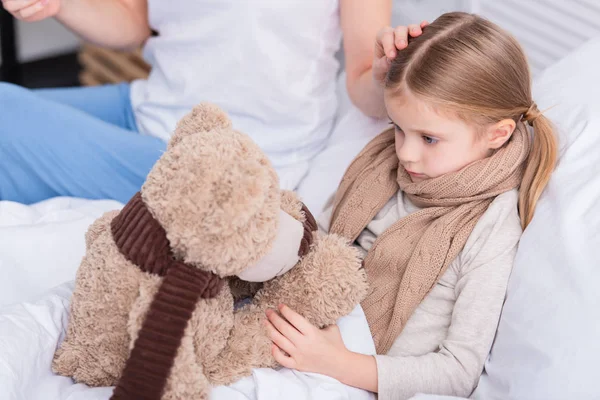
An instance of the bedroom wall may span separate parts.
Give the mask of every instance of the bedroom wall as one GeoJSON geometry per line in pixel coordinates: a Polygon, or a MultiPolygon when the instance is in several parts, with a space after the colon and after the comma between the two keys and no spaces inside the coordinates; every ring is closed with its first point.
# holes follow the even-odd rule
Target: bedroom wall
{"type": "Polygon", "coordinates": [[[19,21],[16,22],[16,34],[18,43],[19,61],[24,62],[32,61],[47,57],[63,54],[75,51],[79,45],[79,39],[72,33],[54,20],[50,19],[36,23],[27,23],[19,21]]]}

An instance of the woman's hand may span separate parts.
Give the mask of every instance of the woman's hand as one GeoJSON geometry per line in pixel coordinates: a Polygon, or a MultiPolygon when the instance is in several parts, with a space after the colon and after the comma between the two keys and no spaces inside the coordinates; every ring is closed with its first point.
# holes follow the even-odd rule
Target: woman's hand
{"type": "Polygon", "coordinates": [[[338,327],[334,324],[321,330],[310,324],[307,320],[287,306],[281,305],[279,309],[281,316],[275,310],[267,310],[265,323],[273,344],[272,353],[276,361],[284,367],[306,372],[313,372],[337,378],[347,365],[346,361],[350,355],[350,351],[345,347],[338,327]]]}
{"type": "Polygon", "coordinates": [[[385,27],[378,32],[375,45],[375,54],[373,62],[373,78],[380,84],[382,84],[389,69],[391,61],[396,57],[397,51],[406,48],[408,44],[408,36],[417,37],[422,34],[422,29],[429,24],[426,20],[419,25],[399,26],[394,29],[390,27],[385,27]]]}
{"type": "Polygon", "coordinates": [[[33,22],[43,20],[57,15],[61,7],[61,0],[2,0],[3,7],[17,19],[28,22],[33,22]]]}

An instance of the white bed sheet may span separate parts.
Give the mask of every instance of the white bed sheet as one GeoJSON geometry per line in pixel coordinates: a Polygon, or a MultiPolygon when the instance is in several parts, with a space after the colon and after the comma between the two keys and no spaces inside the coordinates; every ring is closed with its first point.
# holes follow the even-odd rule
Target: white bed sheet
{"type": "MultiPolygon", "coordinates": [[[[63,338],[68,318],[69,299],[72,291],[73,283],[69,282],[59,286],[42,295],[39,299],[0,307],[0,389],[3,400],[105,400],[111,397],[112,388],[91,388],[81,384],[76,384],[69,378],[54,375],[50,368],[52,358],[57,346],[63,338]]],[[[256,369],[252,376],[241,380],[231,386],[215,388],[211,396],[213,400],[272,400],[284,398],[294,400],[317,399],[362,400],[374,399],[373,395],[361,390],[346,386],[333,379],[321,375],[304,373],[286,369],[277,370],[269,369],[256,369]]],[[[368,354],[375,352],[362,310],[358,307],[350,314],[339,321],[345,343],[351,349],[368,354]]]]}
{"type": "MultiPolygon", "coordinates": [[[[68,319],[69,300],[76,271],[85,251],[84,234],[90,223],[106,211],[120,208],[122,204],[112,201],[98,201],[64,198],[56,198],[31,206],[8,202],[0,202],[0,267],[5,279],[0,280],[0,391],[2,400],[104,400],[110,397],[113,388],[92,388],[74,383],[71,379],[54,375],[50,369],[52,357],[64,334],[68,319]]],[[[218,400],[255,399],[259,400],[292,399],[334,399],[365,400],[375,398],[370,393],[347,386],[325,376],[288,370],[257,369],[252,376],[227,387],[220,387],[213,390],[212,398],[218,400]]],[[[362,309],[358,306],[351,314],[341,319],[339,323],[345,343],[352,350],[366,354],[374,354],[375,350],[362,309]]]]}

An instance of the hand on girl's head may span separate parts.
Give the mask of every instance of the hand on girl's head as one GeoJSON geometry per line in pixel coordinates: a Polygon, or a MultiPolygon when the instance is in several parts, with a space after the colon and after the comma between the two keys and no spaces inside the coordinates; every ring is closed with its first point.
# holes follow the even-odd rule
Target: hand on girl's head
{"type": "Polygon", "coordinates": [[[399,26],[395,28],[389,27],[382,28],[378,33],[376,37],[375,52],[373,64],[373,75],[377,81],[382,83],[388,70],[390,62],[396,57],[397,51],[406,48],[408,44],[408,37],[418,37],[423,33],[422,29],[428,25],[428,21],[424,21],[420,24],[416,24],[405,26],[399,26]]]}
{"type": "Polygon", "coordinates": [[[28,22],[38,21],[55,16],[59,11],[61,4],[61,0],[2,0],[2,7],[16,18],[16,19],[28,22]]]}

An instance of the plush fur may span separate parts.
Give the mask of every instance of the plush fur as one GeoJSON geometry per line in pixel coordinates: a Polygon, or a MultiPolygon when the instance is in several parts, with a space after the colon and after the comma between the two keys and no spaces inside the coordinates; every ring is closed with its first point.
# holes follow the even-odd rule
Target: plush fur
{"type": "MultiPolygon", "coordinates": [[[[281,190],[281,209],[288,214],[297,220],[305,224],[307,220],[305,213],[302,209],[303,204],[299,197],[295,192],[288,190],[281,190]]],[[[244,281],[234,276],[228,280],[231,291],[235,301],[255,296],[256,294],[263,286],[263,282],[250,282],[244,281]]]]}
{"type": "MultiPolygon", "coordinates": [[[[264,283],[243,282],[235,276],[255,263],[271,249],[278,228],[278,214],[281,209],[305,225],[305,235],[314,229],[314,221],[295,193],[279,189],[277,175],[267,158],[249,137],[232,129],[231,123],[224,112],[211,104],[201,104],[180,121],[166,152],[153,168],[141,190],[141,197],[149,212],[165,231],[174,258],[201,270],[207,271],[229,280],[215,297],[198,300],[187,323],[160,399],[207,399],[212,385],[227,384],[249,375],[253,368],[277,366],[270,352],[271,345],[263,324],[266,309],[284,302],[321,327],[332,323],[352,310],[366,295],[367,285],[358,252],[343,239],[334,235],[314,235],[313,244],[298,264],[285,274],[264,283]],[[234,299],[253,297],[251,303],[234,312],[234,299]]],[[[56,352],[52,367],[55,372],[91,386],[110,386],[118,383],[152,303],[165,278],[142,270],[121,253],[113,238],[110,224],[120,212],[109,212],[93,223],[86,234],[86,253],[78,270],[66,338],[56,352]]]]}
{"type": "Polygon", "coordinates": [[[258,260],[268,251],[276,233],[277,220],[280,198],[277,176],[266,157],[248,136],[231,130],[225,131],[218,129],[180,138],[179,143],[164,154],[151,170],[142,189],[142,197],[156,218],[164,228],[175,255],[188,263],[200,265],[219,275],[235,275],[258,260]]]}
{"type": "Polygon", "coordinates": [[[316,326],[322,327],[335,323],[340,317],[348,314],[366,295],[367,290],[366,279],[357,250],[348,246],[347,242],[338,236],[319,234],[310,252],[297,266],[282,276],[264,283],[263,288],[258,291],[251,304],[245,306],[235,313],[234,327],[226,346],[217,359],[204,364],[210,382],[214,385],[230,384],[245,376],[250,376],[252,368],[275,367],[278,366],[271,354],[271,342],[268,337],[263,323],[266,308],[276,309],[279,304],[285,304],[304,316],[316,326]]]}

